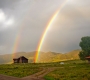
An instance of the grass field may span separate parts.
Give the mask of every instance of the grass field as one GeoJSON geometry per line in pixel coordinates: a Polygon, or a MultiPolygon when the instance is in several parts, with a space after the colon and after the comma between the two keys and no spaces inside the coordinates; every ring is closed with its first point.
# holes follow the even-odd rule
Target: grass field
{"type": "MultiPolygon", "coordinates": [[[[83,62],[77,63],[73,62],[75,63],[71,62],[70,64],[66,64],[61,66],[58,66],[60,67],[55,70],[56,71],[51,72],[44,77],[45,79],[46,80],[81,80],[79,79],[84,80],[90,80],[90,64],[83,62]]],[[[69,63],[68,61],[67,63],[69,63]]]]}
{"type": "Polygon", "coordinates": [[[17,77],[21,77],[19,78],[23,77],[28,76],[35,73],[42,71],[43,68],[48,68],[55,67],[56,69],[56,70],[51,72],[48,74],[44,76],[45,80],[80,80],[78,79],[85,80],[90,80],[90,64],[87,63],[79,60],[76,60],[72,61],[67,61],[63,62],[66,63],[61,65],[60,62],[54,63],[39,63],[33,64],[35,63],[21,64],[6,64],[0,65],[0,74],[1,74],[17,77]]]}
{"type": "Polygon", "coordinates": [[[23,77],[28,76],[37,72],[41,71],[43,69],[34,64],[6,64],[4,65],[0,65],[0,74],[2,74],[16,77],[21,77],[19,78],[23,77]]]}

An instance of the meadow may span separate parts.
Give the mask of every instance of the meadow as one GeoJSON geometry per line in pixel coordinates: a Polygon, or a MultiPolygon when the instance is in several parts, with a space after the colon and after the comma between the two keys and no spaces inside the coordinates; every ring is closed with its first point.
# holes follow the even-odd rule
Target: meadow
{"type": "Polygon", "coordinates": [[[89,64],[85,62],[79,62],[81,63],[77,62],[79,63],[75,62],[70,62],[72,63],[67,62],[67,64],[60,66],[59,65],[59,69],[58,67],[55,71],[53,71],[48,74],[44,76],[45,80],[81,80],[79,79],[84,80],[90,80],[90,64],[89,64]]]}
{"type": "Polygon", "coordinates": [[[78,60],[73,60],[69,61],[64,61],[64,64],[60,64],[60,62],[52,63],[35,63],[21,64],[4,64],[0,65],[0,74],[2,74],[12,76],[21,78],[27,76],[34,74],[43,70],[43,68],[50,68],[54,67],[57,68],[53,71],[45,75],[44,78],[46,80],[80,80],[78,79],[85,80],[90,80],[90,64],[89,64],[86,62],[85,62],[78,60]]]}
{"type": "Polygon", "coordinates": [[[43,69],[34,64],[2,64],[4,65],[0,65],[0,74],[2,74],[10,76],[19,77],[19,78],[24,77],[30,75],[31,75],[42,70],[43,69]]]}

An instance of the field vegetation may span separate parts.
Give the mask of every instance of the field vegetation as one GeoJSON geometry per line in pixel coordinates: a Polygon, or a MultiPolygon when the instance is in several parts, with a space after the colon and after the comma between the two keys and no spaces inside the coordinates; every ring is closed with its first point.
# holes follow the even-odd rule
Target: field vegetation
{"type": "Polygon", "coordinates": [[[4,64],[0,65],[0,74],[2,74],[12,76],[21,78],[27,76],[28,76],[41,71],[46,68],[50,68],[55,67],[55,70],[45,75],[44,78],[46,80],[77,80],[81,79],[82,80],[90,80],[90,74],[89,76],[90,72],[90,64],[87,63],[87,62],[79,60],[72,60],[68,61],[64,61],[63,60],[64,64],[60,64],[60,62],[50,63],[35,63],[21,64],[4,64]]]}
{"type": "Polygon", "coordinates": [[[68,62],[66,63],[68,64],[63,64],[62,66],[58,66],[60,67],[58,68],[54,71],[53,71],[48,74],[44,76],[45,80],[81,80],[79,79],[84,80],[90,80],[90,64],[86,63],[88,62],[76,61],[70,61],[68,62]]]}
{"type": "Polygon", "coordinates": [[[41,71],[43,69],[34,64],[3,64],[5,65],[0,65],[0,74],[8,75],[8,76],[21,77],[19,78],[23,77],[28,76],[37,72],[41,71]]]}

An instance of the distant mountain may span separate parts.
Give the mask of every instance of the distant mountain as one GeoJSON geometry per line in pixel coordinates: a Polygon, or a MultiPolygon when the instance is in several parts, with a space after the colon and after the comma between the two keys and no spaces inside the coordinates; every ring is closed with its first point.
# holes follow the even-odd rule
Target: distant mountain
{"type": "MultiPolygon", "coordinates": [[[[48,62],[55,62],[68,60],[79,59],[78,53],[79,55],[80,50],[76,50],[63,54],[61,53],[49,52],[44,53],[46,52],[40,52],[40,54],[38,62],[43,62],[41,63],[45,62],[43,63],[48,62]]],[[[29,63],[30,63],[34,62],[34,58],[36,51],[32,51],[34,52],[21,52],[15,53],[15,58],[17,58],[21,56],[24,56],[29,59],[29,63]]],[[[0,64],[11,63],[13,62],[13,54],[3,54],[5,55],[0,55],[0,64]]]]}
{"type": "Polygon", "coordinates": [[[70,60],[79,59],[78,53],[79,55],[80,50],[75,50],[64,54],[61,53],[49,52],[42,54],[40,54],[40,57],[39,62],[56,62],[61,61],[70,60]]]}

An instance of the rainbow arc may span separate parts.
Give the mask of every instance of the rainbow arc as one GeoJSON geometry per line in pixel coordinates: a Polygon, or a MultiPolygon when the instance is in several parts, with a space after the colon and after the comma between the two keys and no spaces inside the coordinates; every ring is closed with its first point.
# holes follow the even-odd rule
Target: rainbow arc
{"type": "MultiPolygon", "coordinates": [[[[69,0],[65,0],[63,3],[56,11],[51,17],[47,23],[46,27],[42,36],[38,45],[36,54],[34,60],[35,63],[37,63],[39,58],[41,48],[45,39],[45,37],[46,37],[49,30],[49,28],[53,27],[52,26],[52,23],[54,23],[54,19],[55,20],[62,9],[69,0]]],[[[20,41],[21,34],[24,28],[25,27],[22,27],[16,36],[14,43],[14,47],[12,52],[13,54],[12,56],[14,59],[15,55],[15,54],[17,51],[20,41]]],[[[25,22],[26,18],[27,20],[27,14],[26,16],[23,20],[22,23],[25,22]]],[[[24,25],[19,25],[22,26],[24,25]]]]}
{"type": "Polygon", "coordinates": [[[37,52],[36,53],[34,62],[37,63],[39,58],[40,52],[42,46],[44,41],[50,27],[51,29],[52,25],[52,24],[57,17],[59,13],[68,1],[68,0],[64,1],[63,3],[57,11],[56,9],[56,11],[52,16],[48,22],[46,26],[46,29],[45,29],[43,34],[38,45],[37,52]]]}

